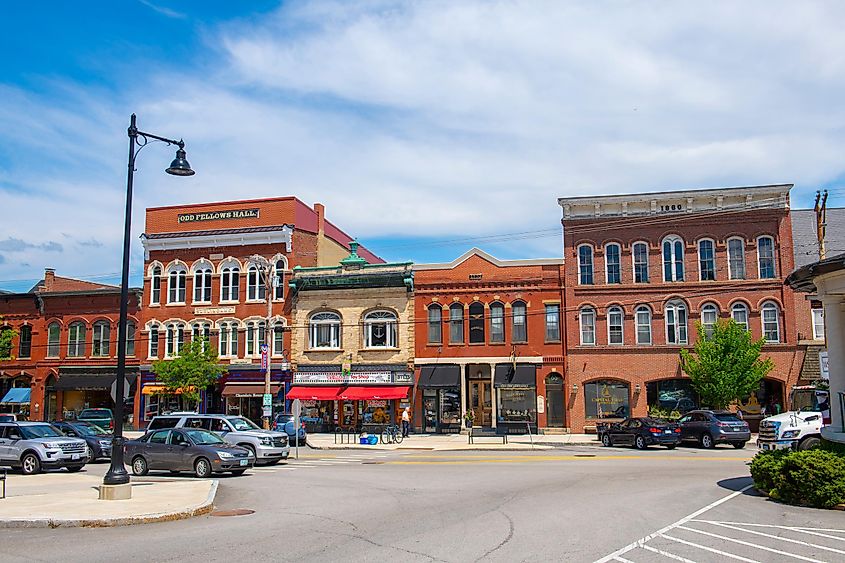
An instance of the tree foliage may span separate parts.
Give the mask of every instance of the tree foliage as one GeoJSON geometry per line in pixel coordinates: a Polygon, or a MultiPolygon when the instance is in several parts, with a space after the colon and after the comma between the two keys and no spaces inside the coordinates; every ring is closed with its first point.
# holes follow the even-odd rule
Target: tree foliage
{"type": "Polygon", "coordinates": [[[182,397],[193,402],[198,402],[200,398],[200,392],[217,381],[220,376],[226,369],[219,364],[218,352],[204,339],[196,338],[184,347],[180,355],[174,359],[160,360],[153,362],[152,371],[156,374],[158,382],[162,384],[170,394],[181,393],[182,397]]]}
{"type": "Polygon", "coordinates": [[[6,360],[13,359],[13,339],[18,335],[17,331],[8,326],[2,326],[3,317],[0,317],[0,360],[6,360]]]}
{"type": "Polygon", "coordinates": [[[743,399],[759,388],[760,381],[775,367],[770,358],[761,359],[761,350],[764,343],[764,339],[752,340],[751,333],[731,319],[722,319],[707,329],[697,322],[698,337],[692,353],[687,350],[681,350],[681,367],[691,379],[693,386],[700,396],[703,404],[715,409],[726,409],[731,403],[743,399]]]}

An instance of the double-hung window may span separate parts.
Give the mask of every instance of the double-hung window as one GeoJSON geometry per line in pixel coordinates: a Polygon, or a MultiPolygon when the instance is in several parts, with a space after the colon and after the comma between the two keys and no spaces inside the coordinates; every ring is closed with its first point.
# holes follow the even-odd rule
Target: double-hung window
{"type": "Polygon", "coordinates": [[[593,247],[585,244],[578,247],[579,280],[579,284],[584,285],[591,285],[594,283],[593,270],[593,247]]]}
{"type": "Polygon", "coordinates": [[[665,311],[666,337],[668,344],[687,344],[687,310],[685,305],[681,302],[674,301],[667,304],[665,311]]]}
{"type": "Polygon", "coordinates": [[[728,253],[729,279],[734,280],[746,279],[745,256],[744,241],[739,238],[732,238],[727,241],[728,253]]]}
{"type": "Polygon", "coordinates": [[[699,263],[700,281],[712,281],[716,279],[715,272],[715,248],[714,241],[709,239],[704,239],[699,241],[698,247],[699,255],[699,263]]]}
{"type": "Polygon", "coordinates": [[[202,266],[194,271],[193,282],[194,286],[193,291],[193,301],[205,303],[211,302],[211,295],[212,271],[209,266],[202,266]]]}
{"type": "Polygon", "coordinates": [[[591,308],[585,308],[580,311],[580,341],[581,345],[596,345],[595,330],[595,323],[596,317],[595,310],[591,308]]]}
{"type": "Polygon", "coordinates": [[[458,303],[450,305],[449,333],[449,344],[462,344],[464,341],[464,306],[458,303]]]}
{"type": "Polygon", "coordinates": [[[156,266],[152,268],[150,278],[150,286],[151,290],[150,297],[150,305],[156,305],[160,304],[161,294],[161,284],[162,270],[160,266],[156,266]]]}
{"type": "Polygon", "coordinates": [[[636,314],[637,344],[640,345],[650,345],[652,341],[651,324],[652,320],[651,315],[651,310],[645,306],[641,306],[636,309],[635,316],[636,314]]]}
{"type": "Polygon", "coordinates": [[[442,307],[437,304],[433,304],[428,307],[427,316],[428,314],[428,343],[433,344],[438,344],[442,343],[442,307]]]}
{"type": "Polygon", "coordinates": [[[545,340],[548,342],[555,342],[561,340],[560,329],[560,306],[557,304],[547,304],[545,307],[545,340]]]}
{"type": "Polygon", "coordinates": [[[745,330],[749,330],[749,325],[748,320],[749,316],[748,312],[748,308],[745,304],[739,303],[735,303],[731,308],[731,315],[734,322],[745,330]]]}
{"type": "Polygon", "coordinates": [[[606,284],[621,284],[621,248],[619,244],[614,243],[606,245],[605,250],[606,278],[606,284]]]}
{"type": "Polygon", "coordinates": [[[93,327],[92,350],[92,356],[99,357],[105,357],[109,355],[110,345],[110,323],[106,321],[99,321],[94,323],[93,327]]]}
{"type": "Polygon", "coordinates": [[[520,300],[512,304],[512,342],[527,342],[527,319],[526,304],[520,300]]]}
{"type": "Polygon", "coordinates": [[[186,297],[186,280],[187,272],[185,268],[179,264],[175,266],[169,267],[168,276],[168,303],[185,303],[186,297]]]}
{"type": "Polygon", "coordinates": [[[623,328],[624,318],[623,308],[616,306],[609,308],[607,315],[608,329],[608,343],[611,345],[622,345],[624,342],[623,328]]]}
{"type": "Polygon", "coordinates": [[[663,257],[664,282],[680,281],[684,281],[684,243],[678,236],[671,236],[664,239],[662,247],[663,257]]]}
{"type": "Polygon", "coordinates": [[[764,279],[772,279],[776,277],[775,268],[774,239],[769,236],[762,236],[758,238],[758,256],[759,278],[764,279]]]}
{"type": "Polygon", "coordinates": [[[635,283],[649,283],[648,244],[641,241],[633,244],[632,252],[634,271],[634,279],[635,283]]]}
{"type": "Polygon", "coordinates": [[[763,328],[763,334],[764,338],[767,343],[780,343],[779,314],[779,307],[773,303],[767,303],[762,306],[761,313],[763,328]]]}
{"type": "Polygon", "coordinates": [[[704,330],[705,336],[708,339],[712,337],[718,317],[718,308],[713,304],[705,304],[701,310],[701,323],[704,330]]]}
{"type": "Polygon", "coordinates": [[[490,305],[490,343],[505,343],[505,309],[502,303],[495,302],[490,305]]]}
{"type": "Polygon", "coordinates": [[[365,347],[370,348],[396,348],[398,339],[398,320],[396,314],[391,311],[373,311],[365,315],[364,320],[364,325],[365,347]]]}
{"type": "Polygon", "coordinates": [[[239,280],[240,268],[236,265],[225,265],[221,271],[221,295],[220,300],[224,302],[231,302],[239,300],[239,280]]]}

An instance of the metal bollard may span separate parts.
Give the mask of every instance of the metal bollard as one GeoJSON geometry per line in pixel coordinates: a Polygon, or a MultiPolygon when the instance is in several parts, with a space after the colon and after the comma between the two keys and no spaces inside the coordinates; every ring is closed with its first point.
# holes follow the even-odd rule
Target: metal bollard
{"type": "Polygon", "coordinates": [[[7,470],[3,469],[0,473],[0,484],[2,484],[2,494],[0,494],[0,499],[5,499],[6,497],[6,484],[7,470]]]}

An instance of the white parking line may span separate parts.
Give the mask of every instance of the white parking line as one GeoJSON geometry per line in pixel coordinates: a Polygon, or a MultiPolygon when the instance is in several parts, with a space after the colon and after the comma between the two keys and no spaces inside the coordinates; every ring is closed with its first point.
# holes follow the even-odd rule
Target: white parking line
{"type": "Polygon", "coordinates": [[[745,529],[737,526],[719,522],[694,520],[693,522],[705,523],[730,529],[741,531],[750,534],[775,539],[789,543],[798,544],[804,546],[823,550],[845,555],[845,551],[820,545],[810,543],[765,533],[745,529]]]}
{"type": "Polygon", "coordinates": [[[663,550],[657,549],[647,545],[643,545],[642,548],[648,551],[654,552],[671,559],[681,561],[685,563],[696,563],[696,562],[663,550]]]}
{"type": "Polygon", "coordinates": [[[634,562],[624,558],[618,556],[612,559],[621,563],[634,563],[634,562]]]}
{"type": "Polygon", "coordinates": [[[681,525],[677,527],[677,528],[726,541],[778,554],[813,563],[824,563],[822,561],[786,552],[772,548],[732,538],[711,533],[681,525]]]}
{"type": "Polygon", "coordinates": [[[758,561],[754,560],[706,546],[701,545],[678,538],[664,534],[660,534],[660,537],[686,545],[721,555],[728,558],[735,559],[749,563],[761,563],[758,561]]]}

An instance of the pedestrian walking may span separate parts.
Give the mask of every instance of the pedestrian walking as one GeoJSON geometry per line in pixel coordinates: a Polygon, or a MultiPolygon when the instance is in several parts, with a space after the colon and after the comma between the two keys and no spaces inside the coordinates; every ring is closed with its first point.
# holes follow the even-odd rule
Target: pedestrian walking
{"type": "Polygon", "coordinates": [[[409,437],[410,425],[410,407],[408,406],[403,410],[402,415],[402,437],[409,437]]]}

